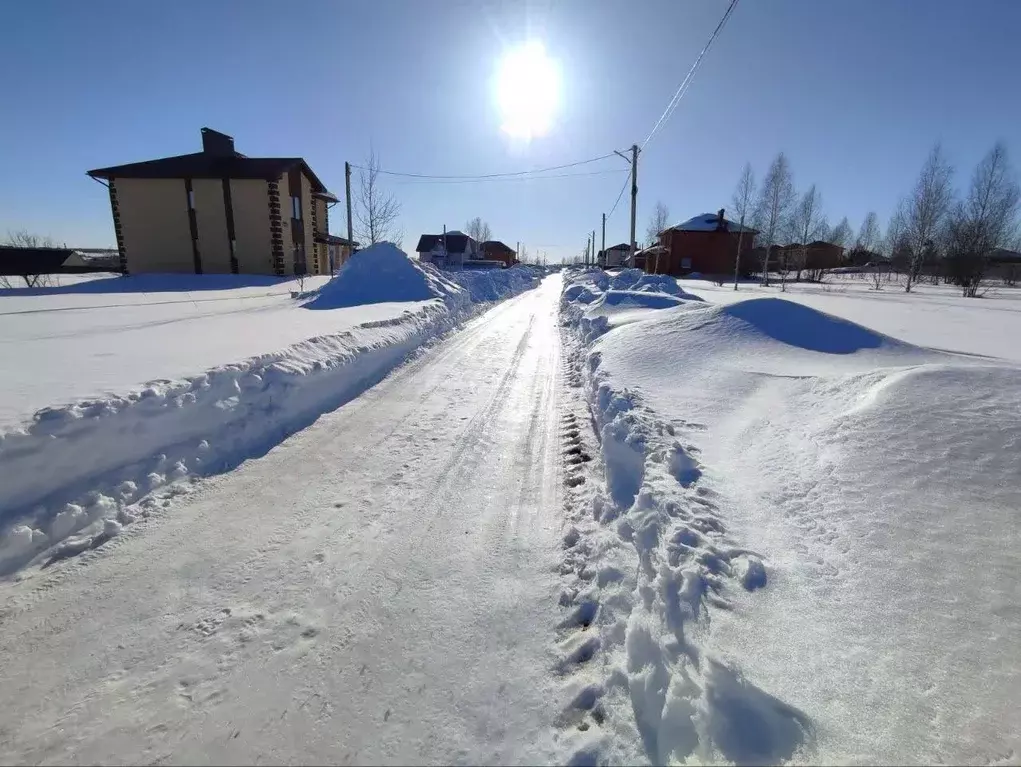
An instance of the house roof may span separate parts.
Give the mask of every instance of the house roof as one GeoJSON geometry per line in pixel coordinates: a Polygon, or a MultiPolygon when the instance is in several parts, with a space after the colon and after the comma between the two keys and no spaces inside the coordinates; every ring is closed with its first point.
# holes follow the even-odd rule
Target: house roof
{"type": "Polygon", "coordinates": [[[360,243],[351,241],[346,238],[327,233],[317,232],[314,236],[314,242],[333,245],[360,247],[360,243]]]}
{"type": "Polygon", "coordinates": [[[74,249],[62,248],[32,247],[0,246],[0,275],[7,276],[14,276],[44,274],[59,272],[65,261],[74,253],[74,249]]]}
{"type": "Polygon", "coordinates": [[[504,253],[514,255],[516,251],[501,241],[492,240],[488,240],[481,243],[481,247],[484,252],[491,252],[504,253]]]}
{"type": "Polygon", "coordinates": [[[312,192],[320,194],[329,192],[302,157],[251,158],[234,151],[233,138],[204,127],[202,133],[204,150],[200,152],[89,170],[86,174],[94,178],[159,178],[166,179],[189,178],[226,178],[275,180],[297,165],[312,182],[312,192]]]}
{"type": "Polygon", "coordinates": [[[201,152],[96,169],[87,171],[87,175],[97,178],[163,178],[167,179],[186,178],[223,178],[276,180],[294,167],[298,165],[310,180],[314,192],[320,193],[327,192],[327,188],[314,173],[302,157],[274,158],[250,158],[235,152],[233,156],[214,156],[201,152]]]}
{"type": "Polygon", "coordinates": [[[621,243],[607,248],[606,247],[605,252],[614,251],[619,251],[630,252],[630,245],[625,243],[621,243]]]}
{"type": "MultiPolygon", "coordinates": [[[[446,249],[448,253],[463,253],[467,251],[469,242],[471,238],[460,232],[455,231],[446,233],[446,249]]],[[[430,252],[443,242],[444,238],[444,234],[425,234],[421,236],[416,249],[417,252],[430,252]]]]}
{"type": "MultiPolygon", "coordinates": [[[[694,217],[680,224],[670,227],[670,229],[680,231],[691,231],[708,232],[717,231],[719,220],[718,214],[714,213],[705,213],[694,217]]],[[[747,233],[757,233],[757,230],[747,226],[742,227],[740,224],[724,218],[727,230],[732,233],[735,233],[743,231],[747,233]]]]}
{"type": "Polygon", "coordinates": [[[1007,249],[995,249],[990,256],[990,260],[996,263],[1021,263],[1021,253],[1007,249]]]}

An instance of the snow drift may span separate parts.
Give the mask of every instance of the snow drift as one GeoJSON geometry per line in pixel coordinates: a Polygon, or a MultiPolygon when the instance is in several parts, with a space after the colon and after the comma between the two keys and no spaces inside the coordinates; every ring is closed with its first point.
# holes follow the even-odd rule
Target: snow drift
{"type": "Polygon", "coordinates": [[[601,705],[615,721],[585,752],[604,761],[710,761],[993,762],[1021,752],[1021,736],[1011,722],[1020,701],[1021,673],[1011,639],[1021,631],[1021,599],[1013,585],[1021,563],[1016,511],[1020,507],[1021,373],[1015,366],[985,363],[914,346],[809,308],[776,299],[757,299],[722,307],[647,312],[643,320],[607,330],[582,353],[590,408],[601,442],[605,492],[592,497],[591,521],[579,521],[572,536],[576,550],[596,552],[628,573],[627,552],[638,560],[633,590],[618,590],[609,582],[583,592],[600,605],[598,624],[609,670],[601,705]]]}
{"type": "MultiPolygon", "coordinates": [[[[415,301],[414,308],[395,318],[364,323],[349,331],[315,337],[276,352],[217,367],[184,379],[151,381],[136,391],[40,410],[27,425],[0,433],[0,574],[9,573],[40,557],[61,558],[101,545],[130,523],[166,503],[168,497],[187,491],[192,479],[225,471],[266,451],[328,410],[333,410],[370,387],[423,345],[489,305],[442,273],[413,261],[390,244],[362,250],[305,307],[317,310],[352,306],[352,301],[374,302],[415,301]]],[[[475,285],[478,295],[507,297],[538,284],[538,278],[528,270],[506,270],[490,275],[484,285],[475,285]]]]}
{"type": "Polygon", "coordinates": [[[304,305],[307,309],[324,310],[375,303],[420,301],[438,299],[463,306],[466,297],[463,290],[439,270],[412,259],[392,243],[380,243],[357,252],[341,268],[335,278],[319,289],[315,298],[304,305]]]}

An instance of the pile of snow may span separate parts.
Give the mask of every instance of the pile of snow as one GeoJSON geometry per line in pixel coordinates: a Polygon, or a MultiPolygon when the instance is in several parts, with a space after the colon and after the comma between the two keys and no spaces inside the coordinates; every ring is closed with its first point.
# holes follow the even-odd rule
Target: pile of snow
{"type": "Polygon", "coordinates": [[[304,305],[306,309],[325,310],[375,303],[417,301],[440,299],[462,307],[466,302],[464,291],[443,273],[431,266],[410,258],[393,243],[378,243],[355,253],[349,261],[342,266],[335,278],[319,289],[316,298],[304,305]]]}
{"type": "Polygon", "coordinates": [[[600,270],[572,270],[567,273],[560,306],[566,324],[578,326],[583,340],[590,341],[613,327],[644,319],[650,311],[673,309],[684,311],[701,303],[702,299],[682,290],[675,279],[665,275],[649,275],[638,269],[628,268],[613,274],[600,270]]]}
{"type": "Polygon", "coordinates": [[[917,347],[806,307],[776,299],[757,299],[726,306],[652,312],[642,321],[608,330],[583,352],[587,396],[601,443],[605,490],[594,495],[572,531],[572,545],[600,576],[582,592],[598,609],[597,627],[606,670],[599,697],[608,724],[584,752],[599,761],[866,762],[993,762],[1021,752],[1021,734],[1014,725],[1021,684],[1014,639],[1021,631],[1021,597],[1015,587],[1020,561],[1021,462],[1021,370],[1009,363],[987,363],[917,347]],[[614,572],[637,574],[625,589],[601,574],[612,564],[614,572]]]}
{"type": "Polygon", "coordinates": [[[497,269],[453,272],[448,275],[450,279],[468,291],[472,301],[477,303],[500,300],[537,286],[540,279],[538,272],[531,267],[519,265],[506,269],[497,269]]]}
{"type": "Polygon", "coordinates": [[[418,264],[392,245],[382,244],[361,251],[303,307],[323,311],[319,320],[328,326],[334,315],[349,317],[355,302],[367,303],[363,313],[370,319],[341,332],[314,336],[278,351],[211,368],[203,373],[153,381],[125,394],[112,394],[42,409],[30,420],[0,431],[0,574],[11,573],[29,563],[59,559],[102,545],[128,524],[169,502],[167,498],[186,491],[194,479],[222,472],[263,453],[293,433],[365,391],[422,346],[498,300],[536,286],[539,278],[527,270],[502,270],[466,288],[431,267],[418,264]]]}

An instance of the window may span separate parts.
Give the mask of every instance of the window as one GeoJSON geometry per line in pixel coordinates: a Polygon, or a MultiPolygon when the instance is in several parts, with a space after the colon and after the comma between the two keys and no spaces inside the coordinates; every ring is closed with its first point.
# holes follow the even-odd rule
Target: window
{"type": "Polygon", "coordinates": [[[195,210],[195,206],[194,191],[190,188],[187,193],[188,195],[188,206],[189,210],[195,210]]]}
{"type": "Polygon", "coordinates": [[[684,269],[691,269],[691,258],[681,258],[681,267],[684,269]]]}
{"type": "Polygon", "coordinates": [[[292,204],[292,217],[297,220],[301,220],[302,216],[301,197],[299,196],[291,196],[292,204]]]}

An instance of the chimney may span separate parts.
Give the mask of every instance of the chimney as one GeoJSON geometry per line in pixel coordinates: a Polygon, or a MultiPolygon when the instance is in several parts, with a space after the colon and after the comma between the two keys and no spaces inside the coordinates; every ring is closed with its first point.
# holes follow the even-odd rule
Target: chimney
{"type": "Polygon", "coordinates": [[[203,150],[205,154],[221,157],[230,157],[235,154],[234,143],[234,139],[230,136],[219,132],[207,127],[203,127],[201,131],[203,150]]]}
{"type": "Polygon", "coordinates": [[[728,226],[724,216],[725,212],[725,208],[721,208],[718,212],[717,217],[718,218],[717,225],[717,231],[728,231],[728,226]]]}

